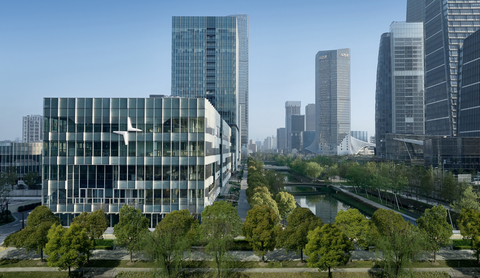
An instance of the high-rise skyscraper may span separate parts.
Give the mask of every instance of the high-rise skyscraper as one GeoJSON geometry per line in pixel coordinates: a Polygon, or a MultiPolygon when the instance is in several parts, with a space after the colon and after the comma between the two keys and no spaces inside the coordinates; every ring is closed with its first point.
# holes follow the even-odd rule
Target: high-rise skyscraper
{"type": "Polygon", "coordinates": [[[285,139],[286,138],[285,133],[286,133],[285,128],[277,128],[277,149],[279,152],[283,152],[286,148],[285,139]]]}
{"type": "Polygon", "coordinates": [[[314,143],[307,148],[310,151],[325,155],[341,155],[351,153],[350,142],[350,128],[351,116],[350,93],[350,49],[320,51],[316,54],[315,71],[316,109],[316,138],[314,143]]]}
{"type": "Polygon", "coordinates": [[[425,0],[407,0],[407,5],[406,22],[424,22],[425,18],[425,0]]]}
{"type": "Polygon", "coordinates": [[[22,141],[26,143],[33,142],[39,142],[43,141],[43,116],[39,115],[28,115],[23,117],[22,140],[22,141]]]}
{"type": "Polygon", "coordinates": [[[400,134],[424,134],[424,68],[423,59],[424,55],[423,40],[423,25],[421,22],[417,23],[393,22],[390,27],[390,34],[382,34],[379,56],[377,72],[376,111],[376,135],[379,140],[377,143],[377,156],[385,156],[385,134],[389,133],[400,134]]]}
{"type": "Polygon", "coordinates": [[[312,103],[305,106],[305,120],[306,122],[305,131],[315,131],[315,104],[312,103]]]}
{"type": "Polygon", "coordinates": [[[234,156],[234,169],[239,165],[241,144],[246,144],[248,137],[248,15],[234,15],[221,17],[177,16],[172,17],[172,95],[183,97],[204,97],[208,99],[232,129],[231,144],[231,151],[234,156]]]}
{"type": "Polygon", "coordinates": [[[289,152],[290,151],[292,150],[291,141],[292,130],[291,123],[291,116],[294,115],[298,115],[300,114],[301,106],[301,102],[299,101],[287,101],[285,104],[285,127],[286,125],[285,132],[285,140],[286,148],[289,152]]]}
{"type": "Polygon", "coordinates": [[[464,39],[480,28],[480,0],[426,0],[425,5],[425,104],[425,133],[429,135],[457,136],[458,82],[458,53],[464,39]]]}
{"type": "Polygon", "coordinates": [[[458,137],[480,137],[480,97],[479,93],[480,89],[480,54],[478,50],[480,49],[480,29],[464,40],[463,46],[460,51],[459,97],[459,103],[458,108],[459,112],[458,117],[458,137]]]}
{"type": "Polygon", "coordinates": [[[291,150],[295,149],[298,151],[302,151],[303,149],[303,133],[305,130],[305,115],[292,115],[291,118],[291,150]]]}

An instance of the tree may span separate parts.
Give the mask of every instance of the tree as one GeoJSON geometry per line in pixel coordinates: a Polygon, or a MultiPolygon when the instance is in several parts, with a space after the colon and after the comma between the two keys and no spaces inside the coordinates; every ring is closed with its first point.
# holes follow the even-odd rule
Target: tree
{"type": "Polygon", "coordinates": [[[204,251],[208,254],[213,254],[215,262],[217,266],[218,275],[220,278],[220,267],[226,253],[233,243],[235,237],[241,234],[242,222],[240,217],[237,212],[236,208],[229,203],[224,201],[216,202],[211,206],[207,206],[201,215],[202,217],[202,223],[200,227],[201,233],[207,244],[204,251]]]}
{"type": "Polygon", "coordinates": [[[322,220],[311,212],[310,209],[306,208],[297,207],[293,211],[287,218],[288,225],[284,230],[279,233],[277,240],[277,246],[285,248],[286,252],[290,252],[294,251],[296,254],[300,253],[301,261],[303,261],[303,251],[305,247],[308,242],[308,237],[307,239],[308,232],[314,230],[314,229],[323,225],[322,220]]]}
{"type": "Polygon", "coordinates": [[[11,185],[12,190],[13,190],[15,185],[17,185],[18,178],[17,171],[16,167],[9,167],[8,171],[4,174],[8,184],[11,185]]]}
{"type": "Polygon", "coordinates": [[[460,229],[461,235],[465,238],[471,239],[472,245],[472,249],[475,249],[474,255],[477,259],[477,263],[479,263],[480,257],[480,212],[473,209],[463,209],[458,220],[458,225],[460,229]]]}
{"type": "Polygon", "coordinates": [[[335,218],[335,223],[338,228],[343,232],[359,246],[363,248],[368,248],[368,243],[367,239],[370,228],[370,221],[356,209],[351,208],[346,211],[340,210],[335,218]]]}
{"type": "Polygon", "coordinates": [[[317,163],[315,162],[307,162],[306,165],[305,170],[304,170],[306,175],[314,180],[315,179],[325,170],[317,163]]]}
{"type": "Polygon", "coordinates": [[[39,189],[37,185],[38,180],[40,176],[39,176],[37,172],[29,171],[31,172],[29,172],[23,176],[23,180],[30,190],[31,189],[39,189]]]}
{"type": "Polygon", "coordinates": [[[43,262],[43,251],[48,241],[48,232],[52,225],[60,224],[59,218],[54,215],[48,207],[44,206],[37,206],[29,215],[27,218],[27,224],[25,228],[15,233],[10,235],[5,239],[4,244],[6,246],[13,246],[17,248],[25,248],[26,252],[34,251],[41,254],[41,259],[43,262]]]}
{"type": "Polygon", "coordinates": [[[280,218],[281,220],[285,220],[296,207],[296,202],[293,196],[293,195],[290,194],[286,192],[279,192],[276,197],[275,200],[277,204],[278,209],[280,218]]]}
{"type": "Polygon", "coordinates": [[[318,270],[328,270],[328,277],[332,277],[331,268],[343,265],[347,263],[351,255],[350,253],[353,249],[352,241],[339,229],[333,224],[328,224],[318,227],[308,233],[308,242],[305,249],[306,253],[309,257],[307,260],[309,267],[315,267],[320,269],[318,270]]]}
{"type": "Polygon", "coordinates": [[[283,189],[285,181],[285,178],[283,174],[279,173],[278,173],[274,170],[270,170],[265,172],[265,178],[272,194],[275,195],[283,189]]]}
{"type": "Polygon", "coordinates": [[[86,230],[81,228],[78,224],[73,224],[68,228],[63,228],[60,224],[52,226],[48,233],[48,242],[45,249],[47,255],[49,256],[47,260],[49,267],[57,267],[61,270],[68,269],[69,278],[71,273],[71,267],[80,267],[85,263],[90,251],[89,250],[93,248],[93,242],[88,238],[86,230]]]}
{"type": "Polygon", "coordinates": [[[454,201],[451,205],[452,208],[459,212],[461,212],[464,208],[465,210],[472,209],[476,211],[480,211],[480,204],[478,201],[480,197],[477,193],[473,192],[473,187],[470,185],[465,188],[461,194],[461,195],[458,200],[454,201]]]}
{"type": "Polygon", "coordinates": [[[377,249],[382,251],[383,260],[385,264],[385,270],[395,277],[401,275],[404,270],[415,256],[424,249],[423,243],[426,241],[423,236],[423,235],[416,227],[405,221],[400,214],[391,210],[379,209],[372,215],[371,235],[377,249]]]}
{"type": "Polygon", "coordinates": [[[191,215],[189,211],[185,209],[186,210],[174,211],[166,215],[164,219],[159,223],[153,233],[147,232],[142,235],[142,250],[153,260],[161,261],[160,262],[161,267],[165,270],[168,277],[176,277],[178,273],[177,272],[182,269],[182,265],[184,254],[190,248],[193,241],[197,236],[198,226],[198,221],[191,215]]]}
{"type": "Polygon", "coordinates": [[[133,255],[133,251],[137,251],[139,248],[139,244],[140,236],[148,230],[150,220],[145,217],[140,210],[141,209],[136,209],[132,206],[124,205],[120,210],[120,219],[118,223],[114,226],[114,234],[116,238],[115,243],[119,246],[125,247],[130,253],[130,262],[132,262],[133,255]]]}
{"type": "Polygon", "coordinates": [[[424,213],[417,221],[418,226],[421,231],[424,231],[430,245],[430,249],[434,252],[434,262],[436,262],[436,253],[441,247],[446,246],[450,244],[450,238],[453,234],[451,226],[447,223],[447,212],[445,208],[441,205],[430,208],[432,209],[426,209],[424,213]]]}
{"type": "Polygon", "coordinates": [[[279,210],[277,204],[273,199],[271,194],[266,187],[258,187],[256,188],[255,188],[253,196],[249,199],[249,203],[251,208],[255,207],[256,206],[266,205],[272,209],[278,216],[279,214],[279,210]]]}
{"type": "Polygon", "coordinates": [[[82,212],[81,214],[74,218],[73,217],[73,222],[86,229],[87,234],[94,243],[96,239],[102,239],[105,232],[109,225],[109,221],[106,219],[104,211],[100,209],[90,213],[86,212],[82,212]]]}
{"type": "Polygon", "coordinates": [[[264,257],[267,252],[273,250],[275,246],[277,236],[280,230],[278,214],[271,208],[265,205],[255,206],[247,212],[246,222],[244,224],[242,230],[246,240],[248,241],[254,250],[256,255],[262,256],[262,262],[265,261],[264,257]]]}

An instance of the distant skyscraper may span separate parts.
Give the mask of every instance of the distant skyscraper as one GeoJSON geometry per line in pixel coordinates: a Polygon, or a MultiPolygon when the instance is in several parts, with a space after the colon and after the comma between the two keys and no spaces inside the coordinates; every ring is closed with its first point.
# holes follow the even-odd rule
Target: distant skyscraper
{"type": "Polygon", "coordinates": [[[480,30],[474,33],[464,40],[463,46],[460,51],[460,63],[459,86],[459,101],[458,108],[459,112],[458,117],[458,137],[480,137],[480,74],[480,52],[478,51],[480,48],[480,30]]]}
{"type": "Polygon", "coordinates": [[[425,18],[425,0],[407,0],[407,5],[406,22],[424,22],[425,18]]]}
{"type": "Polygon", "coordinates": [[[315,153],[326,155],[341,155],[350,153],[350,123],[351,119],[350,90],[350,49],[340,49],[338,50],[319,51],[316,56],[315,80],[316,98],[316,138],[314,144],[310,145],[307,149],[315,153]]]}
{"type": "Polygon", "coordinates": [[[283,152],[286,148],[285,139],[286,138],[285,133],[285,128],[278,128],[277,131],[277,149],[279,152],[283,152]]]}
{"type": "Polygon", "coordinates": [[[305,106],[305,116],[306,124],[305,131],[315,131],[315,104],[312,103],[305,106]]]}
{"type": "Polygon", "coordinates": [[[204,97],[208,99],[232,129],[231,144],[231,151],[234,156],[234,166],[238,165],[240,158],[240,145],[246,145],[248,137],[248,15],[233,15],[222,17],[202,17],[194,16],[180,17],[176,16],[172,18],[172,95],[183,97],[204,97]]]}
{"type": "Polygon", "coordinates": [[[392,88],[391,59],[391,33],[384,33],[381,37],[379,50],[377,67],[375,109],[375,135],[377,139],[376,142],[376,155],[380,157],[385,157],[386,153],[385,136],[388,133],[392,133],[392,88]]]}
{"type": "Polygon", "coordinates": [[[351,136],[355,138],[363,141],[368,142],[368,132],[366,131],[351,131],[351,136]]]}
{"type": "Polygon", "coordinates": [[[480,0],[426,0],[425,7],[425,68],[425,115],[426,119],[425,128],[425,133],[429,135],[456,136],[457,132],[458,78],[458,52],[465,38],[480,28],[480,0]]]}
{"type": "Polygon", "coordinates": [[[26,143],[33,142],[39,142],[43,141],[43,116],[39,115],[28,115],[23,117],[22,140],[22,141],[26,143]]]}
{"type": "Polygon", "coordinates": [[[303,141],[302,137],[303,133],[305,130],[305,115],[292,115],[291,118],[291,150],[296,149],[299,151],[303,150],[303,141]]]}
{"type": "Polygon", "coordinates": [[[291,126],[291,116],[294,115],[298,115],[300,114],[301,106],[301,102],[299,101],[287,101],[285,104],[285,120],[286,132],[285,136],[286,148],[289,152],[290,151],[292,150],[291,141],[291,135],[292,131],[291,126]]]}

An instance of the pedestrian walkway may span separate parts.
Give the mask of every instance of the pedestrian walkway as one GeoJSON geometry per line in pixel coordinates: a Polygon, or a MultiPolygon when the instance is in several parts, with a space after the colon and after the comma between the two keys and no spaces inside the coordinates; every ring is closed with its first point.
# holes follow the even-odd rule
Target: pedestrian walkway
{"type": "Polygon", "coordinates": [[[245,222],[246,220],[247,213],[250,208],[250,206],[248,203],[246,193],[246,189],[248,188],[247,181],[248,171],[246,168],[244,171],[243,179],[242,177],[241,183],[240,194],[237,207],[237,212],[240,217],[242,220],[242,222],[245,222]]]}

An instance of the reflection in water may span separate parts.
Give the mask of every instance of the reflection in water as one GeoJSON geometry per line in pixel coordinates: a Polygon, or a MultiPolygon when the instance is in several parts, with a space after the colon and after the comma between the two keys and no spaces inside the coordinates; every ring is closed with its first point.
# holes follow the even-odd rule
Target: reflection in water
{"type": "MultiPolygon", "coordinates": [[[[306,195],[302,195],[301,192],[310,192],[315,191],[315,188],[301,187],[296,187],[295,190],[290,189],[295,192],[294,198],[299,205],[304,208],[309,208],[316,216],[320,217],[323,223],[334,223],[337,213],[341,210],[346,210],[351,207],[334,198],[330,194],[306,195]]],[[[288,190],[286,186],[285,189],[288,190]]]]}

